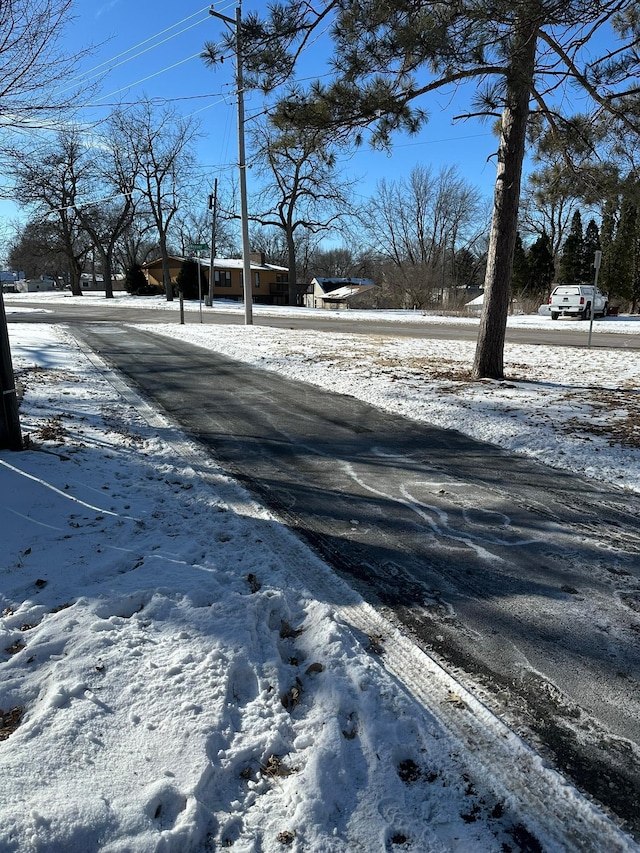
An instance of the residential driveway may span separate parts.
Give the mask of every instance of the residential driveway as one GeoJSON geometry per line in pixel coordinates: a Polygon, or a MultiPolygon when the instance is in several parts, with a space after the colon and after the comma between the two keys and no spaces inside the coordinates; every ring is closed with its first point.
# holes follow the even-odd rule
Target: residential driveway
{"type": "Polygon", "coordinates": [[[152,333],[105,323],[74,328],[74,333],[132,381],[228,471],[272,509],[371,602],[400,625],[427,651],[577,783],[616,813],[639,835],[638,793],[640,789],[640,499],[626,493],[594,485],[450,431],[438,429],[378,410],[349,396],[335,395],[152,333]]]}

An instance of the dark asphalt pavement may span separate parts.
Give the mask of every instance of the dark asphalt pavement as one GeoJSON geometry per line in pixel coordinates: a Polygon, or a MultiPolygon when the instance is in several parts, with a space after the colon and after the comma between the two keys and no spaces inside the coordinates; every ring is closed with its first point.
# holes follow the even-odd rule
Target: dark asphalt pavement
{"type": "Polygon", "coordinates": [[[134,383],[144,395],[205,446],[225,470],[268,505],[371,602],[382,610],[545,754],[576,783],[621,817],[639,835],[640,749],[640,498],[542,466],[459,434],[385,413],[353,398],[282,378],[190,345],[134,329],[97,322],[75,327],[73,332],[134,383]]]}

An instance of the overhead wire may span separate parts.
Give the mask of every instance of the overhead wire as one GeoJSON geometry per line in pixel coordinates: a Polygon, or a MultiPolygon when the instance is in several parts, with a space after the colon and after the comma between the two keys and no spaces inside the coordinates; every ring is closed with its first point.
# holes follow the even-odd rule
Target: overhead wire
{"type": "MultiPolygon", "coordinates": [[[[204,22],[207,18],[200,21],[196,22],[161,41],[149,46],[143,50],[119,62],[109,66],[105,72],[97,72],[88,77],[88,74],[80,78],[80,82],[89,82],[94,79],[101,77],[103,73],[107,73],[141,56],[173,39],[204,22]]],[[[58,91],[65,92],[75,87],[72,84],[58,91]]],[[[104,65],[109,63],[101,63],[104,65]]]]}
{"type": "MultiPolygon", "coordinates": [[[[199,94],[176,96],[172,97],[160,96],[154,96],[147,99],[149,103],[155,106],[160,106],[181,101],[201,100],[207,98],[217,98],[224,99],[228,96],[222,91],[199,94]]],[[[113,107],[134,106],[140,103],[139,99],[129,101],[123,100],[119,100],[108,103],[99,104],[95,103],[85,103],[82,108],[89,109],[95,107],[113,107]]]]}
{"type": "Polygon", "coordinates": [[[209,9],[209,6],[205,6],[194,13],[151,36],[143,40],[110,58],[72,78],[69,82],[74,83],[92,79],[96,76],[101,76],[93,73],[106,66],[109,66],[109,70],[123,64],[131,59],[133,59],[185,32],[193,27],[198,25],[208,19],[208,17],[191,25],[178,33],[175,33],[170,37],[155,44],[122,62],[112,65],[115,61],[137,49],[144,46],[167,33],[205,11],[209,9]]]}
{"type": "MultiPolygon", "coordinates": [[[[70,81],[70,85],[63,88],[61,92],[67,91],[79,83],[88,82],[121,66],[176,38],[191,29],[209,20],[209,15],[175,32],[176,28],[209,10],[210,6],[206,6],[155,34],[146,38],[134,45],[78,75],[70,81]],[[172,34],[164,38],[159,38],[168,33],[172,34]]],[[[172,70],[200,56],[199,52],[156,71],[136,81],[132,82],[98,98],[97,101],[116,96],[122,92],[126,92],[159,75],[172,70]]],[[[85,108],[89,107],[106,106],[97,104],[84,104],[85,108]]]]}
{"type": "MultiPolygon", "coordinates": [[[[99,76],[100,69],[112,70],[156,48],[209,19],[209,16],[194,22],[176,32],[171,32],[211,7],[206,6],[173,25],[150,37],[143,40],[130,48],[103,62],[86,72],[86,80],[99,76]],[[158,41],[158,39],[167,33],[172,34],[158,41]]],[[[198,52],[126,85],[95,99],[94,103],[84,104],[85,108],[96,107],[135,105],[140,100],[133,100],[128,102],[100,103],[109,98],[114,98],[121,93],[126,92],[162,74],[172,70],[200,56],[198,52]]],[[[201,95],[188,95],[172,98],[153,98],[152,101],[165,103],[207,98],[215,98],[212,102],[191,112],[186,118],[191,117],[228,101],[223,91],[201,95]]],[[[231,132],[230,125],[230,117],[227,112],[224,124],[221,153],[226,154],[230,141],[231,132]]],[[[230,3],[221,8],[224,12],[234,4],[230,3]]],[[[218,167],[220,171],[227,171],[225,165],[218,167]]]]}
{"type": "MultiPolygon", "coordinates": [[[[99,63],[71,80],[70,84],[60,91],[68,91],[74,84],[91,81],[103,73],[107,74],[111,71],[143,55],[183,34],[189,30],[209,20],[209,15],[176,32],[176,28],[181,26],[209,9],[209,5],[198,10],[157,33],[142,40],[110,58],[99,63]],[[167,33],[172,33],[164,38],[167,33]]],[[[200,56],[198,52],[110,92],[95,99],[93,103],[84,104],[81,108],[98,108],[116,106],[122,106],[123,102],[111,103],[99,103],[109,98],[113,98],[165,73],[191,61],[200,56]]],[[[225,100],[223,93],[211,93],[211,97],[221,99],[194,111],[192,115],[211,109],[225,100]]],[[[170,99],[172,102],[210,96],[206,95],[189,96],[187,95],[170,99]]],[[[323,35],[323,31],[305,47],[305,51],[323,35]]],[[[234,4],[229,3],[221,7],[221,11],[225,11],[234,4]]],[[[125,103],[130,106],[140,103],[139,99],[125,103]]],[[[302,81],[312,78],[301,78],[302,81]]],[[[267,114],[268,108],[262,111],[267,114]]]]}
{"type": "MultiPolygon", "coordinates": [[[[210,4],[199,9],[168,27],[140,41],[110,58],[99,63],[71,80],[70,83],[87,82],[124,65],[128,62],[138,58],[169,42],[210,19],[209,15],[196,21],[192,20],[210,9],[210,4]]],[[[105,103],[106,99],[113,98],[165,73],[173,70],[201,56],[200,51],[182,59],[95,99],[93,103],[84,104],[82,108],[98,108],[127,105],[132,106],[141,102],[135,99],[127,102],[105,103]]],[[[229,100],[222,91],[200,95],[187,95],[169,98],[158,97],[150,99],[153,103],[166,103],[208,98],[217,99],[192,111],[188,117],[211,109],[229,100]]],[[[427,140],[411,143],[401,143],[396,147],[406,147],[462,139],[475,138],[471,135],[463,137],[453,137],[446,140],[427,140]]],[[[328,23],[300,52],[306,54],[325,35],[328,28],[328,23]]],[[[224,132],[222,136],[224,141],[223,150],[228,150],[230,134],[230,114],[227,113],[224,132]]],[[[262,115],[268,115],[272,108],[266,103],[264,108],[246,119],[254,120],[262,115]]],[[[298,78],[298,83],[330,76],[330,71],[320,75],[311,75],[298,78]]],[[[231,167],[222,165],[217,168],[222,172],[231,167]]],[[[225,10],[234,5],[230,3],[220,9],[225,10]]]]}
{"type": "Polygon", "coordinates": [[[122,92],[126,91],[166,72],[174,69],[200,56],[199,52],[174,63],[132,83],[126,85],[97,99],[97,101],[114,96],[122,92]]]}

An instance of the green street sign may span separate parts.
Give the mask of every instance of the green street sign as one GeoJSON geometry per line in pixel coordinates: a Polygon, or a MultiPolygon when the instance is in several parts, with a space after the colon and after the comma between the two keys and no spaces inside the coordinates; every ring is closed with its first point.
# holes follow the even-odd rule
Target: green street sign
{"type": "Polygon", "coordinates": [[[209,248],[207,244],[190,244],[189,246],[189,250],[192,251],[203,251],[208,249],[209,248]]]}

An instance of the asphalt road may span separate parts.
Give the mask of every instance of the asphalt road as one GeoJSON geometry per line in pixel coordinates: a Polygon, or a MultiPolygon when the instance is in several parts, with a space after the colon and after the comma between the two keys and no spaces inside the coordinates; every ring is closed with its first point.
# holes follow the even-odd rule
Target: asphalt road
{"type": "MultiPolygon", "coordinates": [[[[350,319],[342,311],[340,319],[328,316],[328,312],[314,311],[306,315],[271,316],[254,311],[254,324],[279,328],[310,329],[333,332],[340,331],[355,334],[454,340],[477,340],[477,325],[448,323],[444,324],[430,323],[426,317],[425,323],[404,323],[395,321],[350,319]]],[[[90,322],[103,322],[154,323],[179,322],[179,302],[175,301],[173,310],[159,310],[137,306],[129,308],[112,306],[106,298],[101,306],[84,305],[81,298],[70,298],[63,303],[39,302],[35,294],[24,300],[11,300],[6,307],[11,313],[9,319],[15,321],[76,324],[90,322]],[[23,315],[17,313],[20,308],[31,309],[23,315]],[[33,307],[42,309],[42,313],[33,313],[33,307]]],[[[507,328],[506,338],[509,342],[537,345],[550,345],[586,348],[590,323],[584,322],[578,332],[561,320],[554,322],[549,319],[549,329],[507,328]]],[[[640,318],[638,318],[638,335],[609,333],[600,331],[592,335],[592,348],[640,349],[640,318]]],[[[244,313],[237,310],[226,312],[217,306],[213,311],[204,307],[202,311],[202,321],[207,324],[244,324],[244,313]]],[[[185,323],[200,323],[200,312],[186,311],[185,323]]],[[[609,322],[605,319],[595,321],[599,327],[609,322]]]]}
{"type": "Polygon", "coordinates": [[[579,786],[611,809],[640,838],[640,741],[640,499],[623,492],[597,486],[450,431],[438,429],[383,412],[353,398],[282,378],[184,343],[104,322],[75,326],[74,333],[138,386],[144,395],[205,446],[223,467],[270,507],[370,601],[485,701],[579,786]]]}

